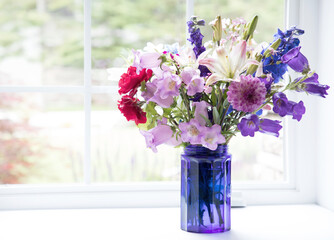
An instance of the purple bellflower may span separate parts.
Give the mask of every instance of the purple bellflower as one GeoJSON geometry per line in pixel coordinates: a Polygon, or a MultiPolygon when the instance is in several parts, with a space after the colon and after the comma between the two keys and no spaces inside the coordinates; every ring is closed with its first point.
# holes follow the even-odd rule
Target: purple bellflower
{"type": "MultiPolygon", "coordinates": [[[[300,92],[304,91],[313,95],[320,96],[324,98],[328,95],[327,91],[330,87],[327,85],[325,85],[319,84],[318,78],[318,74],[314,73],[312,76],[304,80],[298,85],[297,86],[295,90],[299,92],[300,92]]],[[[299,78],[295,80],[297,82],[301,80],[301,78],[299,78]]]]}
{"type": "Polygon", "coordinates": [[[301,101],[298,103],[291,101],[289,101],[284,93],[280,92],[279,93],[275,93],[273,96],[273,105],[274,103],[273,111],[283,117],[287,115],[292,115],[293,119],[296,119],[297,121],[301,121],[302,116],[305,112],[305,108],[303,102],[301,101]]]}
{"type": "Polygon", "coordinates": [[[289,104],[289,102],[285,94],[281,92],[277,92],[279,93],[275,93],[272,98],[274,106],[273,109],[274,112],[278,114],[282,117],[286,116],[290,107],[289,104]]]}
{"type": "Polygon", "coordinates": [[[237,126],[243,136],[249,136],[254,137],[254,133],[257,131],[259,131],[259,119],[257,115],[253,114],[254,115],[247,115],[246,117],[242,118],[240,122],[237,126]]]}
{"type": "Polygon", "coordinates": [[[292,102],[294,101],[289,101],[289,108],[288,115],[292,115],[294,120],[295,118],[298,121],[300,121],[302,117],[303,114],[305,114],[306,110],[304,106],[304,104],[301,100],[299,103],[292,102]]]}
{"type": "Polygon", "coordinates": [[[281,121],[275,120],[265,119],[261,119],[259,122],[259,132],[264,133],[278,137],[279,136],[279,132],[282,127],[281,124],[280,126],[281,121]]]}
{"type": "Polygon", "coordinates": [[[282,63],[287,64],[289,67],[298,72],[306,73],[310,71],[310,69],[309,64],[307,58],[300,52],[300,48],[302,47],[298,46],[300,47],[296,47],[290,50],[285,54],[283,55],[281,59],[282,63]]]}

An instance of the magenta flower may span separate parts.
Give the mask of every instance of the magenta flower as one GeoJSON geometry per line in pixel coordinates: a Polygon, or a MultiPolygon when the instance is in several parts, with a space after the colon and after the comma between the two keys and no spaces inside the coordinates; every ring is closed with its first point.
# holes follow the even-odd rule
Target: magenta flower
{"type": "Polygon", "coordinates": [[[181,80],[179,76],[171,73],[172,72],[167,71],[162,74],[162,78],[157,79],[156,82],[157,90],[158,88],[157,94],[163,99],[165,99],[171,96],[178,96],[179,94],[179,89],[181,85],[181,80]]]}
{"type": "Polygon", "coordinates": [[[199,102],[193,102],[193,106],[195,107],[194,119],[198,121],[201,126],[205,126],[206,125],[206,121],[205,120],[201,115],[202,115],[207,118],[208,118],[208,107],[211,105],[205,101],[201,101],[199,102]]]}
{"type": "Polygon", "coordinates": [[[168,98],[162,99],[157,93],[156,95],[157,89],[157,85],[156,87],[155,81],[151,82],[147,82],[146,85],[146,91],[142,92],[141,96],[148,102],[154,102],[158,104],[160,106],[164,108],[169,108],[173,102],[174,100],[172,96],[166,97],[168,98]]]}
{"type": "Polygon", "coordinates": [[[205,128],[201,126],[197,120],[193,119],[192,119],[188,122],[183,122],[179,124],[179,128],[181,131],[181,138],[183,142],[188,142],[191,144],[201,144],[202,129],[205,128]]]}
{"type": "Polygon", "coordinates": [[[201,144],[205,147],[211,150],[216,150],[218,146],[218,144],[221,144],[225,142],[226,141],[224,136],[221,133],[221,126],[217,124],[216,124],[211,127],[203,127],[202,130],[203,131],[201,139],[201,144]]]}
{"type": "Polygon", "coordinates": [[[193,96],[197,93],[203,92],[204,86],[204,79],[202,77],[198,76],[194,76],[191,80],[189,84],[188,84],[186,88],[187,88],[187,93],[189,96],[193,96]]]}
{"type": "Polygon", "coordinates": [[[245,76],[241,75],[240,78],[240,82],[231,82],[227,95],[228,101],[232,104],[233,108],[239,111],[248,112],[252,112],[261,106],[265,99],[267,90],[264,83],[260,81],[260,79],[256,77],[249,75],[245,76]]]}
{"type": "Polygon", "coordinates": [[[147,131],[140,130],[140,132],[145,138],[147,147],[152,149],[153,152],[157,152],[157,146],[167,142],[171,140],[173,136],[173,132],[169,126],[165,125],[159,125],[154,128],[147,131]]]}

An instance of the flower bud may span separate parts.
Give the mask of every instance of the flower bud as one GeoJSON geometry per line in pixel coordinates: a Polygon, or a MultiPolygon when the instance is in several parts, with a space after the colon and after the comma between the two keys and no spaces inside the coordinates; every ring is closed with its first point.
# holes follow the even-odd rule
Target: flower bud
{"type": "Polygon", "coordinates": [[[219,42],[221,40],[222,36],[222,25],[221,16],[217,16],[215,20],[210,23],[210,24],[212,27],[214,31],[213,34],[213,41],[215,42],[219,42]]]}
{"type": "Polygon", "coordinates": [[[243,39],[247,41],[252,35],[253,37],[253,34],[256,28],[258,20],[258,16],[256,15],[253,19],[250,24],[247,25],[247,29],[248,27],[247,31],[245,31],[243,39]]]}

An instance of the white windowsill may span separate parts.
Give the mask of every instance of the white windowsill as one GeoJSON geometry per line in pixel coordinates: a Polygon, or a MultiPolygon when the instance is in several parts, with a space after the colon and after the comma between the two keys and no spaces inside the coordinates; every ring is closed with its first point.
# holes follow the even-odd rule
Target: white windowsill
{"type": "Polygon", "coordinates": [[[244,208],[232,208],[232,228],[231,232],[210,234],[198,234],[183,232],[179,227],[179,208],[158,208],[90,209],[56,210],[31,210],[9,211],[0,211],[1,239],[9,239],[13,240],[20,239],[48,240],[87,239],[102,240],[106,239],[121,240],[125,239],[148,240],[200,240],[204,239],[237,240],[291,240],[300,239],[307,240],[322,239],[320,240],[334,239],[334,213],[316,205],[287,205],[283,206],[252,206],[244,208]]]}

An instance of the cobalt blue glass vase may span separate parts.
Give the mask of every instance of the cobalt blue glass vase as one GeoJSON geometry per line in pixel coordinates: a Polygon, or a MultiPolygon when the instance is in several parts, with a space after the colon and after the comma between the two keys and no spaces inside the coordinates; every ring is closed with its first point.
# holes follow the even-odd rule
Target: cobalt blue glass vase
{"type": "Polygon", "coordinates": [[[184,152],[181,156],[181,229],[189,232],[204,233],[224,232],[230,230],[230,218],[231,200],[230,196],[231,176],[231,156],[228,152],[228,145],[219,145],[217,149],[213,151],[202,146],[192,145],[185,147],[184,152]]]}

